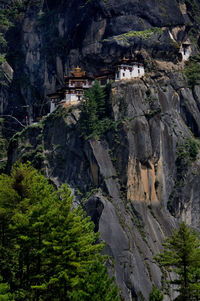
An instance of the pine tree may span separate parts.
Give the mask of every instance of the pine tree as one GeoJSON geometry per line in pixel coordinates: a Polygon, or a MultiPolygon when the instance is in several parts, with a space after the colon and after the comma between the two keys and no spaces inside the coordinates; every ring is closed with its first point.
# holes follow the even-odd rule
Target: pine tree
{"type": "Polygon", "coordinates": [[[93,92],[95,99],[95,100],[97,107],[97,111],[98,119],[101,120],[104,118],[105,118],[106,109],[105,98],[105,93],[104,89],[100,86],[100,84],[96,79],[92,88],[91,88],[93,92]]]}
{"type": "Polygon", "coordinates": [[[81,129],[81,135],[89,137],[93,134],[93,136],[98,135],[102,132],[102,128],[104,127],[104,121],[106,118],[106,112],[105,93],[104,89],[101,87],[98,81],[95,81],[93,86],[85,92],[84,97],[82,104],[81,111],[80,123],[81,129]]]}
{"type": "Polygon", "coordinates": [[[170,280],[170,283],[176,287],[176,289],[180,294],[177,300],[191,301],[194,300],[200,300],[200,241],[196,232],[192,231],[183,221],[178,230],[175,230],[172,236],[166,239],[164,246],[164,251],[155,258],[163,268],[164,266],[169,272],[172,271],[176,273],[177,277],[175,280],[170,280]]]}
{"type": "MultiPolygon", "coordinates": [[[[23,164],[19,163],[12,168],[11,176],[5,175],[0,175],[0,268],[3,281],[9,284],[15,300],[64,300],[77,301],[77,296],[81,297],[79,300],[93,300],[93,296],[96,292],[97,283],[93,279],[99,275],[98,285],[103,288],[105,299],[109,301],[118,300],[118,296],[116,287],[107,275],[107,271],[103,264],[104,258],[99,254],[104,247],[103,243],[97,243],[98,235],[93,230],[94,226],[81,208],[72,208],[73,199],[69,189],[65,184],[57,191],[44,177],[28,164],[23,164]],[[94,270],[98,267],[98,273],[94,270]]],[[[100,300],[101,289],[94,300],[100,300]]]]}
{"type": "Polygon", "coordinates": [[[84,99],[82,105],[80,122],[81,126],[81,130],[83,135],[88,136],[92,133],[95,132],[98,120],[97,111],[97,105],[93,89],[89,89],[85,92],[84,99]]]}

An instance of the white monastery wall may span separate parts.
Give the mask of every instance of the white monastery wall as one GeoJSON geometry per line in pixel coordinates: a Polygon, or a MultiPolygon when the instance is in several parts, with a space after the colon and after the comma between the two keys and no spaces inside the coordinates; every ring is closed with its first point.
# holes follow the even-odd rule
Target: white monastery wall
{"type": "Polygon", "coordinates": [[[56,108],[56,104],[52,101],[51,100],[50,109],[50,113],[52,113],[56,108]]]}
{"type": "Polygon", "coordinates": [[[66,103],[71,102],[78,101],[78,98],[76,94],[65,94],[65,101],[66,103]]]}
{"type": "Polygon", "coordinates": [[[145,72],[144,70],[144,66],[142,65],[135,64],[133,65],[128,65],[130,66],[124,65],[120,65],[118,68],[118,70],[115,75],[115,80],[117,81],[125,79],[129,79],[136,78],[143,76],[145,72]]]}

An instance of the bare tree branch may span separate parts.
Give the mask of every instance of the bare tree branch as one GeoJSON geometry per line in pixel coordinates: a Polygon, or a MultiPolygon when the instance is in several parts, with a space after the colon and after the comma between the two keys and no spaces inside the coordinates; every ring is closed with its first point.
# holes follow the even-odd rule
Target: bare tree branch
{"type": "Polygon", "coordinates": [[[0,117],[4,117],[2,118],[7,117],[14,119],[17,123],[19,123],[23,128],[27,127],[21,123],[17,118],[11,115],[0,115],[0,117]]]}

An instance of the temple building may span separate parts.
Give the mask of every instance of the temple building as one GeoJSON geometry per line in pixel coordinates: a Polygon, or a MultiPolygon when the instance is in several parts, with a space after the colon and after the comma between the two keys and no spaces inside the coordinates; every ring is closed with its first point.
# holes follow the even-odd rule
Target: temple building
{"type": "Polygon", "coordinates": [[[106,69],[100,74],[95,76],[95,79],[99,81],[99,82],[102,87],[107,85],[110,81],[114,81],[115,79],[115,72],[114,70],[112,71],[106,69]]]}
{"type": "Polygon", "coordinates": [[[62,105],[66,106],[79,103],[81,100],[83,96],[85,90],[89,88],[93,85],[94,78],[87,76],[86,77],[86,72],[81,69],[80,67],[76,67],[72,72],[71,70],[71,76],[64,76],[65,85],[62,89],[58,90],[54,93],[46,95],[51,98],[51,102],[50,113],[54,111],[58,105],[62,105]]]}
{"type": "Polygon", "coordinates": [[[100,85],[103,87],[111,81],[130,80],[130,79],[142,77],[145,73],[143,64],[134,62],[129,59],[124,58],[111,70],[105,70],[100,74],[94,77],[86,76],[86,72],[79,67],[74,68],[71,72],[71,76],[64,76],[64,80],[65,84],[64,87],[58,90],[54,93],[46,95],[51,98],[50,114],[56,109],[58,105],[68,106],[70,105],[77,104],[83,99],[84,91],[92,87],[95,79],[99,81],[100,85]]]}
{"type": "Polygon", "coordinates": [[[117,66],[115,74],[115,81],[130,79],[137,78],[144,76],[145,71],[144,70],[144,65],[140,63],[134,62],[130,61],[132,60],[127,59],[124,57],[120,63],[117,66]]]}

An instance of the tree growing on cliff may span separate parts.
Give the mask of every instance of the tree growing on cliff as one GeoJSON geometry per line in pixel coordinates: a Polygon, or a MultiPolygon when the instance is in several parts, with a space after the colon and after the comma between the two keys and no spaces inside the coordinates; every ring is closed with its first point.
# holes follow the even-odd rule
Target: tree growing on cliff
{"type": "Polygon", "coordinates": [[[196,232],[192,231],[183,221],[178,230],[175,230],[171,237],[167,238],[164,244],[164,251],[156,257],[156,259],[160,265],[162,267],[166,268],[168,272],[172,271],[176,273],[177,277],[173,280],[169,281],[175,288],[179,293],[179,297],[175,300],[181,301],[185,301],[200,300],[200,241],[196,232]]]}
{"type": "Polygon", "coordinates": [[[15,300],[70,300],[74,301],[83,300],[83,301],[90,300],[98,301],[102,300],[111,301],[118,301],[118,290],[109,277],[106,269],[103,263],[105,259],[99,254],[104,246],[102,243],[97,243],[98,235],[94,233],[93,228],[94,226],[86,216],[81,208],[72,208],[72,203],[73,199],[70,191],[68,187],[64,185],[57,191],[44,177],[28,164],[23,164],[19,163],[13,167],[12,171],[10,176],[4,174],[0,175],[0,269],[2,278],[2,283],[8,283],[6,288],[10,288],[15,300]]]}
{"type": "Polygon", "coordinates": [[[89,89],[85,92],[83,102],[82,102],[80,122],[81,135],[87,137],[91,137],[98,136],[102,134],[113,126],[113,120],[110,119],[110,110],[109,106],[108,101],[106,103],[106,97],[108,98],[110,96],[109,93],[110,87],[106,87],[106,90],[100,86],[99,82],[95,81],[94,85],[89,89]]]}
{"type": "Polygon", "coordinates": [[[152,287],[152,289],[149,295],[149,301],[162,301],[164,297],[160,290],[158,289],[157,288],[154,284],[152,287]]]}

